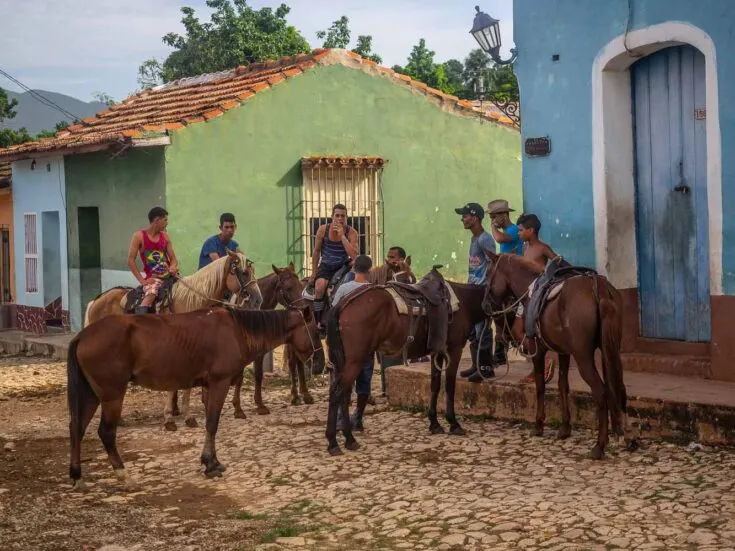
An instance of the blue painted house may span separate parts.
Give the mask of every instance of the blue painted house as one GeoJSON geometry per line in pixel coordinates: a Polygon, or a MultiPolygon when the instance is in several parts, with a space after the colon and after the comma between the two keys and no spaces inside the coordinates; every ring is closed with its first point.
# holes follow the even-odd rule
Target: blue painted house
{"type": "Polygon", "coordinates": [[[520,87],[523,138],[548,137],[551,143],[549,155],[523,158],[524,211],[537,213],[542,221],[541,237],[573,263],[597,267],[624,293],[625,367],[735,381],[735,333],[729,314],[735,310],[735,219],[725,216],[735,205],[735,156],[726,152],[735,150],[735,65],[729,54],[735,50],[735,1],[713,0],[696,3],[686,0],[514,0],[514,33],[518,56],[515,67],[520,87]]]}

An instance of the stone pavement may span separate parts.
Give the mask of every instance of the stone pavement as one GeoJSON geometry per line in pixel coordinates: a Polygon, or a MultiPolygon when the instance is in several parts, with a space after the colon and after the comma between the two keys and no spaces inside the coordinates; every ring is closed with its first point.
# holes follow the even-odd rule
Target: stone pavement
{"type": "MultiPolygon", "coordinates": [[[[129,421],[118,430],[121,454],[138,487],[126,493],[117,484],[94,430],[89,430],[83,444],[84,474],[92,489],[86,494],[70,493],[65,479],[47,489],[59,509],[75,506],[113,511],[129,510],[146,503],[156,504],[148,523],[155,537],[143,532],[123,537],[106,529],[104,543],[129,549],[207,549],[209,527],[234,530],[238,522],[265,527],[252,546],[222,545],[213,548],[270,550],[293,549],[524,549],[534,551],[636,549],[649,550],[692,549],[733,549],[735,534],[735,454],[725,449],[651,442],[638,452],[628,454],[612,443],[606,460],[595,462],[584,458],[594,438],[590,430],[578,430],[564,443],[549,437],[533,438],[524,426],[495,421],[464,420],[467,437],[429,436],[424,414],[390,410],[385,404],[367,408],[366,433],[357,436],[362,448],[333,459],[327,453],[323,433],[326,416],[326,380],[312,380],[315,405],[289,407],[287,391],[270,380],[265,397],[272,410],[271,416],[254,416],[250,400],[246,400],[248,420],[235,420],[227,403],[217,437],[218,457],[228,467],[222,479],[206,480],[197,462],[204,438],[202,429],[183,429],[171,434],[160,430],[160,423],[140,422],[128,408],[122,413],[129,421]],[[232,509],[195,522],[186,518],[184,507],[193,497],[199,510],[227,503],[232,509]],[[215,524],[221,518],[229,519],[226,525],[215,524]]],[[[64,364],[35,364],[9,371],[0,368],[0,395],[20,378],[28,380],[26,389],[55,382],[64,364]]],[[[159,415],[161,394],[137,390],[126,403],[137,410],[148,410],[140,400],[149,395],[149,409],[159,415]]],[[[65,438],[65,419],[47,419],[43,421],[65,438]]],[[[19,429],[13,423],[3,426],[0,438],[13,438],[19,429]]],[[[192,400],[201,421],[201,404],[192,400]]],[[[57,451],[66,463],[64,445],[57,451]]]]}

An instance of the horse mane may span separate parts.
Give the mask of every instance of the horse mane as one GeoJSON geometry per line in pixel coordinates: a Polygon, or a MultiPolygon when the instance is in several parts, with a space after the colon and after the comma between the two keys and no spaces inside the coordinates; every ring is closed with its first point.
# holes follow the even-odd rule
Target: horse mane
{"type": "Polygon", "coordinates": [[[286,310],[250,310],[235,308],[228,308],[234,319],[238,324],[242,330],[251,347],[258,349],[268,347],[272,342],[283,338],[288,330],[287,328],[290,311],[286,310]]]}
{"type": "Polygon", "coordinates": [[[372,268],[368,274],[367,277],[368,282],[372,284],[385,284],[388,282],[391,271],[390,267],[387,263],[377,267],[372,268]]]}
{"type": "MultiPolygon", "coordinates": [[[[204,308],[209,305],[213,299],[222,298],[217,295],[223,287],[226,278],[229,272],[224,269],[229,257],[224,255],[193,274],[182,278],[183,284],[177,283],[173,286],[171,295],[175,311],[182,313],[204,308]]],[[[246,256],[240,253],[235,253],[239,258],[242,266],[246,266],[246,256]]]]}

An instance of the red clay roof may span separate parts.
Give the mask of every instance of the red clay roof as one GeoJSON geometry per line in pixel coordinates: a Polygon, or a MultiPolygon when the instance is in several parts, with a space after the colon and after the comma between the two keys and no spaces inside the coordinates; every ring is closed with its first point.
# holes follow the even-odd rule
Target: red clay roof
{"type": "Polygon", "coordinates": [[[0,162],[0,183],[12,177],[12,172],[11,163],[7,162],[0,162]]]}
{"type": "Polygon", "coordinates": [[[39,153],[70,153],[89,146],[119,143],[124,144],[136,139],[165,135],[195,123],[211,120],[240,105],[254,95],[307,71],[318,65],[342,64],[378,76],[388,77],[396,83],[433,99],[444,109],[477,116],[513,128],[512,121],[493,112],[483,113],[469,102],[445,94],[388,68],[380,66],[350,51],[318,49],[308,54],[244,66],[231,70],[190,77],[144,90],[98,114],[57,133],[56,137],[0,149],[0,160],[15,160],[39,153]]]}
{"type": "Polygon", "coordinates": [[[309,167],[345,167],[354,168],[358,167],[363,168],[380,168],[389,162],[382,157],[370,156],[310,156],[302,158],[302,166],[309,167]]]}

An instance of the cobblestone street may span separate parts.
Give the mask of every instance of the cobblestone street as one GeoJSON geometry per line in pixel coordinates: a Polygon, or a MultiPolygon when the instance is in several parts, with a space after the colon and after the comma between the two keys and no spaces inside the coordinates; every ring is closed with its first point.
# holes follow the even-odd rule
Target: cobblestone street
{"type": "Polygon", "coordinates": [[[247,420],[234,419],[231,405],[226,405],[217,439],[218,457],[228,468],[222,479],[205,480],[197,462],[204,439],[199,389],[191,399],[201,428],[186,428],[180,419],[177,433],[161,430],[164,394],[135,389],[128,394],[118,435],[120,452],[137,487],[127,492],[118,485],[96,433],[97,420],[93,421],[83,443],[83,468],[89,492],[71,493],[68,478],[68,442],[64,364],[13,358],[0,362],[0,549],[93,549],[115,545],[125,549],[373,549],[735,549],[735,453],[731,450],[650,442],[631,455],[612,442],[606,461],[596,462],[584,459],[593,439],[590,431],[576,432],[565,443],[554,440],[551,428],[543,438],[531,438],[527,427],[483,420],[464,420],[467,437],[429,436],[424,414],[390,410],[383,404],[368,408],[365,434],[357,434],[362,449],[337,458],[328,457],[323,433],[326,416],[326,379],[311,380],[315,405],[290,406],[290,392],[283,377],[267,379],[265,397],[271,416],[255,416],[250,389],[243,391],[247,420]]]}

